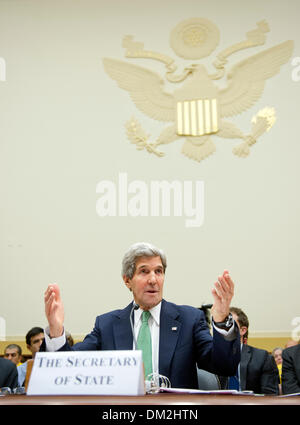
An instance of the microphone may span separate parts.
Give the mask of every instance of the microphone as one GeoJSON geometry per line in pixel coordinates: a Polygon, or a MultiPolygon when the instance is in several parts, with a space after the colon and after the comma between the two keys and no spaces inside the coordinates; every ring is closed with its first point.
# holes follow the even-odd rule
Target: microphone
{"type": "Polygon", "coordinates": [[[134,302],[133,301],[133,306],[130,313],[130,321],[133,338],[134,346],[134,348],[132,349],[136,350],[137,348],[137,341],[135,335],[133,323],[133,315],[134,311],[139,309],[139,305],[134,302]]]}

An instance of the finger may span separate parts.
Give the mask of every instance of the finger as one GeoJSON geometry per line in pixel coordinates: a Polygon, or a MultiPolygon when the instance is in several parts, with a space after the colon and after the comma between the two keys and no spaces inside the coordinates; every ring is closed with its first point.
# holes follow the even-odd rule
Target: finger
{"type": "Polygon", "coordinates": [[[224,276],[223,274],[223,278],[226,282],[228,288],[231,294],[235,293],[234,292],[234,282],[229,274],[225,274],[224,276]]]}
{"type": "Polygon", "coordinates": [[[45,306],[48,307],[52,305],[55,300],[55,294],[52,292],[48,292],[46,296],[45,294],[44,300],[45,306]]]}
{"type": "Polygon", "coordinates": [[[233,280],[232,279],[228,270],[224,270],[223,275],[223,277],[224,279],[232,284],[234,284],[233,280]]]}
{"type": "Polygon", "coordinates": [[[57,303],[56,300],[56,295],[55,293],[50,286],[46,292],[48,292],[47,293],[44,298],[45,306],[45,311],[47,318],[55,308],[57,303]]]}
{"type": "Polygon", "coordinates": [[[223,272],[223,276],[229,276],[230,274],[230,273],[226,268],[223,272]]]}
{"type": "Polygon", "coordinates": [[[50,285],[51,287],[52,292],[54,292],[57,298],[60,298],[60,291],[59,286],[55,283],[54,283],[50,285]]]}
{"type": "Polygon", "coordinates": [[[46,297],[46,293],[47,295],[50,291],[51,293],[51,289],[50,289],[52,285],[49,284],[46,289],[44,294],[46,297]]]}
{"type": "Polygon", "coordinates": [[[218,300],[222,300],[222,299],[224,296],[224,290],[223,290],[221,285],[219,281],[216,281],[214,284],[214,289],[213,287],[214,292],[218,298],[218,300]]]}
{"type": "Polygon", "coordinates": [[[51,293],[46,297],[45,298],[45,305],[47,309],[51,308],[51,307],[55,302],[55,295],[53,292],[51,293]]]}
{"type": "Polygon", "coordinates": [[[222,304],[226,305],[230,303],[230,301],[232,298],[232,294],[230,290],[226,287],[226,283],[218,281],[218,282],[215,283],[215,290],[217,297],[215,300],[222,304]]]}
{"type": "Polygon", "coordinates": [[[217,288],[212,288],[212,295],[214,300],[214,304],[215,302],[219,302],[221,298],[220,297],[216,289],[217,288]]]}
{"type": "Polygon", "coordinates": [[[45,301],[45,311],[47,318],[50,313],[52,308],[52,298],[51,296],[46,300],[45,301]]]}
{"type": "Polygon", "coordinates": [[[50,298],[49,297],[53,294],[54,294],[56,299],[59,299],[60,297],[60,291],[58,285],[54,283],[55,284],[52,284],[48,285],[47,289],[44,296],[45,300],[50,298]]]}
{"type": "Polygon", "coordinates": [[[45,290],[45,295],[51,293],[52,293],[52,292],[54,289],[56,284],[49,284],[47,287],[46,292],[45,290]]]}
{"type": "Polygon", "coordinates": [[[219,279],[222,283],[223,285],[224,290],[225,288],[232,293],[233,293],[234,289],[234,283],[231,277],[228,272],[229,271],[225,271],[223,274],[222,278],[219,277],[219,279]]]}
{"type": "Polygon", "coordinates": [[[50,284],[47,288],[47,289],[44,294],[44,301],[47,302],[48,302],[50,297],[51,297],[52,293],[52,289],[50,284]]]}
{"type": "Polygon", "coordinates": [[[219,295],[223,297],[225,297],[227,294],[229,290],[229,287],[227,283],[223,277],[219,275],[218,280],[215,285],[218,290],[219,295]]]}

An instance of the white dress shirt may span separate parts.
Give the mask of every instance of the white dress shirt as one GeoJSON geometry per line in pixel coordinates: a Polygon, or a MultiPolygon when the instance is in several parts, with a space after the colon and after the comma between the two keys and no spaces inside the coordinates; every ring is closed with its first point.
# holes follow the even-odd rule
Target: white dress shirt
{"type": "MultiPolygon", "coordinates": [[[[159,373],[159,342],[161,301],[160,303],[148,311],[152,314],[149,318],[148,323],[150,329],[152,344],[152,367],[153,373],[159,373]]],[[[63,332],[62,336],[55,338],[50,338],[50,332],[48,326],[44,331],[45,336],[46,350],[47,351],[51,352],[59,350],[66,342],[65,332],[63,332]]],[[[139,330],[141,326],[141,317],[143,310],[139,308],[138,310],[134,310],[134,330],[135,340],[137,340],[139,330]]],[[[234,325],[227,331],[216,327],[213,322],[213,328],[223,335],[226,340],[231,340],[235,338],[234,325]]],[[[133,350],[135,347],[135,343],[133,340],[133,350]]]]}

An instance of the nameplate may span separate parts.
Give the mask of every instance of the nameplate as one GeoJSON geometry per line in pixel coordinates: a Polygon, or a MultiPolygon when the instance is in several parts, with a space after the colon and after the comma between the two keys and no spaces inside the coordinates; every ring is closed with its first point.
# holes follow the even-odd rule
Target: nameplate
{"type": "Polygon", "coordinates": [[[35,358],[27,390],[27,395],[144,395],[145,391],[144,376],[142,358],[142,351],[138,350],[122,351],[79,351],[57,352],[37,352],[35,358]]]}

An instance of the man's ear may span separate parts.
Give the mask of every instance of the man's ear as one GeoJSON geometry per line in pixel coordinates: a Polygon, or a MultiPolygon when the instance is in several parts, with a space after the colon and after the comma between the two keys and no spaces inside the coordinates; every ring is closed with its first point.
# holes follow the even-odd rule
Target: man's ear
{"type": "Polygon", "coordinates": [[[240,326],[240,335],[244,336],[246,333],[248,329],[246,326],[242,326],[241,328],[240,326]]]}
{"type": "Polygon", "coordinates": [[[131,286],[131,279],[128,277],[124,275],[123,274],[123,279],[125,284],[130,291],[132,291],[131,286]]]}

